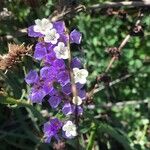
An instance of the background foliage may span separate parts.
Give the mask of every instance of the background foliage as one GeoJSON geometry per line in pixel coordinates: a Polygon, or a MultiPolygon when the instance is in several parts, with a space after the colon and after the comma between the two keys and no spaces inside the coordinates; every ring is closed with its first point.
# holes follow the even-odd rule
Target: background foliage
{"type": "MultiPolygon", "coordinates": [[[[150,86],[148,82],[150,77],[149,57],[150,41],[150,18],[148,9],[144,9],[144,15],[141,22],[144,30],[144,36],[133,36],[122,50],[120,59],[114,63],[108,74],[113,81],[122,77],[127,74],[132,75],[127,79],[122,81],[110,87],[105,88],[97,93],[90,104],[85,104],[85,112],[80,125],[79,132],[83,134],[79,138],[80,149],[85,149],[86,143],[90,143],[87,149],[91,149],[90,145],[94,145],[94,149],[108,150],[129,149],[146,150],[150,149],[150,125],[149,121],[150,115],[150,96],[149,92],[150,86]],[[112,104],[109,108],[107,104],[112,104]]],[[[74,46],[72,51],[81,58],[89,72],[89,80],[87,90],[91,87],[92,81],[94,81],[97,75],[102,74],[107,66],[110,59],[110,57],[106,52],[107,47],[118,47],[121,42],[125,37],[136,21],[138,12],[138,8],[134,9],[120,8],[127,12],[127,18],[121,18],[117,15],[108,15],[107,13],[97,12],[83,12],[66,21],[70,29],[77,28],[83,33],[82,48],[77,52],[74,46]]],[[[8,100],[8,105],[0,104],[0,149],[3,150],[16,148],[17,149],[50,149],[52,145],[44,144],[41,142],[42,134],[42,123],[48,119],[42,116],[41,110],[47,109],[51,115],[56,114],[56,110],[51,110],[51,107],[37,105],[33,107],[29,106],[24,107],[18,104],[10,103],[8,99],[1,98],[1,104],[4,99],[6,104],[8,100]]],[[[25,43],[25,45],[34,44],[36,41],[19,31],[33,24],[35,19],[47,17],[57,8],[56,1],[48,0],[32,0],[7,0],[0,2],[0,13],[6,7],[11,14],[3,18],[0,14],[0,55],[7,53],[8,49],[8,42],[20,44],[25,43]]],[[[27,99],[29,89],[24,81],[24,76],[30,69],[39,67],[39,63],[31,58],[33,57],[25,56],[20,63],[19,63],[5,74],[1,70],[0,75],[0,84],[1,90],[9,96],[19,100],[27,99]]],[[[83,0],[82,4],[86,6],[105,1],[103,0],[83,0]]],[[[75,149],[77,140],[78,139],[67,141],[67,149],[75,149]]],[[[103,86],[101,82],[99,86],[103,86]]]]}

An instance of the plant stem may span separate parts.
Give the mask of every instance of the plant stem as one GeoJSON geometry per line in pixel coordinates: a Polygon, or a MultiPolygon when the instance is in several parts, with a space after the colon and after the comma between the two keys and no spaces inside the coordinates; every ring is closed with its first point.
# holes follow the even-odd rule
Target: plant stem
{"type": "Polygon", "coordinates": [[[91,131],[90,136],[88,142],[88,146],[87,144],[86,150],[92,150],[94,143],[96,132],[96,125],[97,124],[93,123],[91,125],[91,131]]]}
{"type": "Polygon", "coordinates": [[[137,7],[146,6],[150,6],[150,1],[148,0],[144,0],[140,2],[138,1],[127,1],[113,2],[106,2],[98,4],[95,4],[88,7],[88,9],[97,10],[95,9],[113,8],[124,6],[131,7],[137,7]]]}
{"type": "Polygon", "coordinates": [[[5,104],[16,105],[20,107],[26,107],[30,108],[33,113],[37,116],[40,122],[40,123],[44,122],[44,119],[39,111],[28,102],[25,100],[17,100],[13,98],[5,96],[0,95],[0,104],[5,104]]]}
{"type": "Polygon", "coordinates": [[[19,106],[26,106],[28,107],[33,106],[29,103],[28,103],[24,100],[16,100],[16,99],[4,96],[0,96],[0,103],[3,104],[10,104],[15,105],[15,104],[19,106]]]}
{"type": "MultiPolygon", "coordinates": [[[[77,104],[78,98],[77,100],[78,93],[74,77],[73,71],[71,67],[71,62],[72,58],[70,44],[69,30],[66,28],[67,36],[68,36],[68,40],[67,45],[69,53],[68,63],[70,78],[71,82],[71,86],[73,97],[75,97],[75,122],[77,129],[79,125],[78,111],[78,107],[77,104]]],[[[77,135],[77,149],[79,149],[79,138],[77,135]]]]}

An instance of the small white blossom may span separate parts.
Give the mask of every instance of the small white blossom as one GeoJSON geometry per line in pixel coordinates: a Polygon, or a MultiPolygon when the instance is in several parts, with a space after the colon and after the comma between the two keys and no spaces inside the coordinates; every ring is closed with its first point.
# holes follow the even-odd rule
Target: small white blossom
{"type": "Polygon", "coordinates": [[[63,42],[59,42],[58,44],[59,45],[55,47],[54,50],[56,54],[56,57],[59,59],[68,59],[69,55],[69,50],[68,49],[63,42]]]}
{"type": "Polygon", "coordinates": [[[86,79],[88,75],[88,71],[85,69],[73,68],[74,77],[75,81],[75,83],[80,82],[78,83],[85,84],[86,83],[86,79]]]}
{"type": "Polygon", "coordinates": [[[43,117],[49,117],[49,112],[46,110],[41,110],[41,112],[39,113],[41,113],[43,117]]]}
{"type": "Polygon", "coordinates": [[[74,96],[72,100],[73,104],[80,105],[82,104],[82,100],[78,95],[77,98],[75,97],[74,96]]]}
{"type": "Polygon", "coordinates": [[[38,19],[35,20],[35,27],[34,25],[33,30],[36,32],[40,32],[40,33],[45,35],[48,29],[49,30],[53,28],[53,25],[52,24],[48,19],[44,18],[42,20],[38,19]]]}
{"type": "Polygon", "coordinates": [[[48,43],[56,44],[60,36],[59,35],[56,30],[57,29],[52,28],[54,29],[48,30],[47,29],[44,39],[44,41],[48,43]]]}
{"type": "Polygon", "coordinates": [[[65,133],[65,136],[69,138],[71,138],[77,135],[76,127],[77,126],[70,121],[68,121],[63,125],[62,129],[65,133]]]}

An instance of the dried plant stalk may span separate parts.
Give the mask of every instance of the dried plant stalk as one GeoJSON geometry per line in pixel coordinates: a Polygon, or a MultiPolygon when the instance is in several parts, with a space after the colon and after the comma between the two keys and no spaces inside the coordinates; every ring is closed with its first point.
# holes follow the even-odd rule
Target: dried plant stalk
{"type": "Polygon", "coordinates": [[[0,70],[4,70],[3,71],[8,69],[12,67],[15,63],[19,62],[24,55],[31,53],[32,49],[32,45],[30,46],[25,47],[24,44],[20,45],[14,44],[8,44],[8,50],[9,50],[7,54],[3,55],[0,55],[0,70]]]}

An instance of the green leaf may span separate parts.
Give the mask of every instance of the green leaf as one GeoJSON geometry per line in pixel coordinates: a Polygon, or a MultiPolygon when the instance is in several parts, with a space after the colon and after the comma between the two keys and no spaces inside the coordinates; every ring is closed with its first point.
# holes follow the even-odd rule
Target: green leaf
{"type": "Polygon", "coordinates": [[[99,125],[97,129],[98,129],[97,132],[102,133],[107,133],[108,134],[121,144],[123,145],[121,146],[123,146],[125,150],[132,150],[132,147],[131,149],[129,138],[128,140],[126,135],[125,137],[124,135],[119,133],[117,130],[117,129],[114,128],[107,124],[103,123],[99,123],[99,125]]]}
{"type": "Polygon", "coordinates": [[[90,136],[88,140],[88,144],[86,148],[86,150],[92,150],[93,147],[96,134],[96,131],[97,127],[95,123],[92,123],[91,126],[91,131],[90,136]]]}

